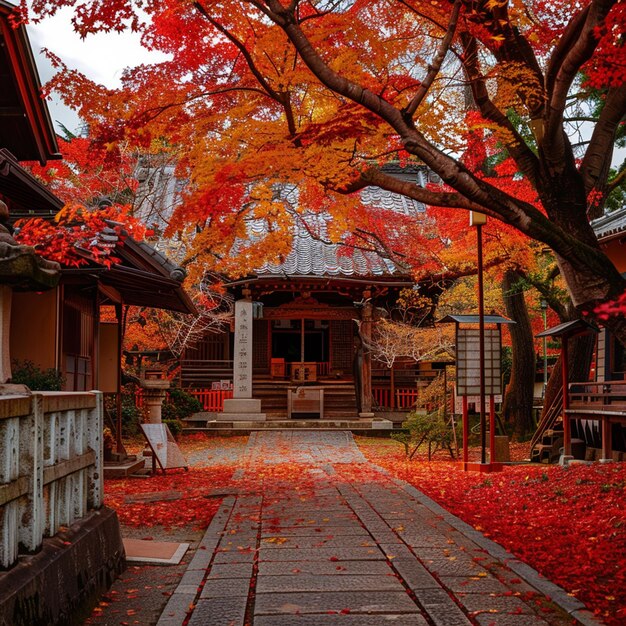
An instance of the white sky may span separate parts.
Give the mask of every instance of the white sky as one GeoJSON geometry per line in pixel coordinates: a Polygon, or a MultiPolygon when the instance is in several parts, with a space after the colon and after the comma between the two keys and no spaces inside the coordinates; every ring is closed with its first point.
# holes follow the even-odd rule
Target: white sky
{"type": "MultiPolygon", "coordinates": [[[[91,35],[83,40],[73,31],[71,23],[72,9],[68,7],[62,9],[53,17],[27,27],[31,44],[43,85],[54,75],[54,70],[47,59],[41,52],[41,48],[46,48],[59,57],[69,68],[79,70],[93,80],[110,88],[118,87],[123,69],[127,67],[133,67],[143,63],[163,60],[165,56],[157,53],[149,52],[141,46],[138,35],[129,32],[91,35]]],[[[76,131],[80,123],[77,114],[64,105],[54,93],[48,103],[51,116],[54,122],[61,122],[71,131],[76,131]]]]}

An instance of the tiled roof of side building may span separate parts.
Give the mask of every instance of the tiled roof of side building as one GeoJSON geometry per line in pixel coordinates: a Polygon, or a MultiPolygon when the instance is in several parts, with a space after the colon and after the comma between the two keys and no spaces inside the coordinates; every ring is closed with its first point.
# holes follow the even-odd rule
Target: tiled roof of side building
{"type": "Polygon", "coordinates": [[[626,206],[624,208],[614,211],[592,221],[591,224],[599,240],[605,239],[606,238],[626,231],[626,206]]]}

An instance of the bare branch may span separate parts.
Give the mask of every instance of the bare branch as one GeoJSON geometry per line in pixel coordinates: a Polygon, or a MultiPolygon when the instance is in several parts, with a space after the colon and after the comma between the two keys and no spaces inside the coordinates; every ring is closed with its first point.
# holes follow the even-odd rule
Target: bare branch
{"type": "Polygon", "coordinates": [[[584,63],[590,59],[598,43],[596,28],[601,25],[616,0],[594,0],[576,16],[568,26],[565,33],[553,54],[549,64],[546,79],[548,106],[545,123],[543,147],[547,159],[552,163],[557,164],[564,161],[566,139],[562,129],[563,116],[569,90],[584,63]]]}
{"type": "Polygon", "coordinates": [[[580,169],[587,195],[592,189],[604,190],[612,159],[615,136],[618,126],[626,115],[626,84],[616,88],[610,89],[606,97],[605,103],[596,125],[580,169]]]}
{"type": "Polygon", "coordinates": [[[455,0],[447,30],[442,40],[439,48],[431,64],[429,65],[426,76],[419,86],[412,100],[405,109],[405,113],[410,117],[412,117],[424,99],[434,80],[438,74],[449,49],[455,34],[461,5],[461,0],[455,0]]]}

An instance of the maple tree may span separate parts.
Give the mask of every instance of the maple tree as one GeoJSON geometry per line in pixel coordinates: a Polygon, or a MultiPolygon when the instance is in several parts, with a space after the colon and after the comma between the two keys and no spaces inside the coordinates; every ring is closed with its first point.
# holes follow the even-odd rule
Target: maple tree
{"type": "Polygon", "coordinates": [[[96,211],[87,208],[81,204],[67,204],[55,217],[52,222],[41,218],[20,219],[15,222],[16,231],[14,236],[19,243],[33,247],[44,257],[58,262],[65,266],[76,267],[94,262],[108,266],[120,261],[115,255],[114,249],[117,243],[123,243],[123,239],[129,235],[137,239],[143,239],[147,229],[129,214],[129,207],[115,206],[104,207],[96,211]]]}
{"type": "MultiPolygon", "coordinates": [[[[33,1],[35,15],[48,15],[61,6],[75,6],[74,26],[83,35],[98,31],[140,30],[145,46],[170,54],[167,61],[126,71],[121,89],[111,90],[95,85],[77,72],[63,67],[53,84],[78,109],[98,139],[109,146],[125,139],[147,148],[163,136],[177,153],[180,176],[191,181],[186,199],[171,219],[170,233],[201,230],[190,245],[190,256],[197,262],[226,257],[235,239],[243,234],[250,211],[270,224],[263,251],[284,249],[284,235],[290,219],[286,199],[273,197],[273,183],[293,182],[299,189],[298,204],[314,210],[331,209],[346,226],[357,202],[350,194],[368,185],[376,185],[432,205],[479,211],[552,248],[576,307],[587,311],[624,291],[625,282],[599,248],[587,215],[599,212],[612,188],[609,178],[614,139],[626,109],[624,25],[626,8],[615,0],[546,3],[538,0],[418,3],[410,1],[250,0],[228,3],[210,1],[146,3],[140,9],[127,0],[86,4],[73,0],[33,1]],[[536,195],[532,201],[485,179],[482,172],[454,155],[464,154],[466,127],[494,138],[536,195]],[[440,176],[448,189],[427,187],[386,174],[377,164],[396,157],[419,160],[440,176]],[[593,89],[598,108],[590,123],[590,139],[579,142],[566,118],[585,110],[586,95],[593,89]],[[477,108],[468,117],[468,100],[477,108]]],[[[626,342],[626,320],[613,316],[604,323],[626,342]]]]}
{"type": "Polygon", "coordinates": [[[63,157],[61,161],[51,161],[44,165],[34,162],[25,163],[32,173],[41,180],[65,203],[80,203],[86,206],[95,206],[104,202],[106,204],[131,205],[138,184],[134,176],[136,164],[136,156],[127,144],[119,143],[109,148],[95,142],[87,137],[74,135],[65,129],[65,137],[58,137],[59,150],[63,157]]]}

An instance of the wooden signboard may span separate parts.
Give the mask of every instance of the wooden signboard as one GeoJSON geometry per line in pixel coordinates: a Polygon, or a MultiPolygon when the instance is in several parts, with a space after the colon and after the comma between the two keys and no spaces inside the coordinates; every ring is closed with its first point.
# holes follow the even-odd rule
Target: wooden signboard
{"type": "Polygon", "coordinates": [[[153,455],[153,471],[155,468],[155,460],[164,472],[166,469],[182,468],[188,469],[188,464],[172,434],[166,424],[160,423],[145,423],[140,425],[141,428],[153,455]]]}
{"type": "MultiPolygon", "coordinates": [[[[479,328],[457,328],[457,390],[459,396],[471,396],[480,394],[480,369],[479,328]]],[[[502,394],[501,381],[501,337],[499,328],[485,328],[484,378],[486,396],[502,394]]]]}

